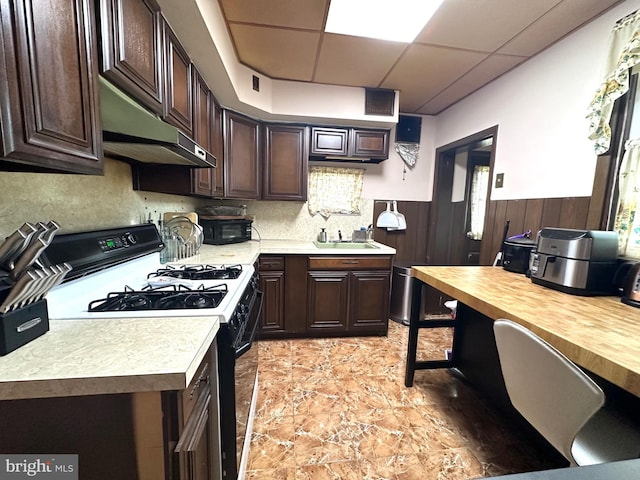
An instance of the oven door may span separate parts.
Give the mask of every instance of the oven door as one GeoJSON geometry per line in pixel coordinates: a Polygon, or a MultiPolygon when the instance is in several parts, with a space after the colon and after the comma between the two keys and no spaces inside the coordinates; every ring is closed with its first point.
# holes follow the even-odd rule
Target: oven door
{"type": "Polygon", "coordinates": [[[250,419],[251,406],[254,394],[258,364],[258,348],[254,343],[257,339],[259,320],[262,304],[263,292],[256,290],[247,318],[246,328],[242,337],[236,348],[235,373],[234,377],[235,383],[236,434],[236,460],[238,471],[240,473],[244,449],[248,451],[249,445],[244,445],[245,441],[250,443],[250,438],[246,438],[250,419]]]}

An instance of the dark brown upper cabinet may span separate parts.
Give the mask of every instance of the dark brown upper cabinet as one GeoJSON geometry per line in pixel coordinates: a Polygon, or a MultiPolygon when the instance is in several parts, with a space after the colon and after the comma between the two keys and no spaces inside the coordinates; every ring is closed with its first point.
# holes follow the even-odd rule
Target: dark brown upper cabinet
{"type": "Polygon", "coordinates": [[[311,127],[311,155],[326,156],[347,156],[349,152],[349,146],[348,137],[349,133],[348,129],[342,128],[311,127]]]}
{"type": "MultiPolygon", "coordinates": [[[[194,132],[194,140],[207,151],[212,152],[213,140],[213,131],[212,124],[214,120],[213,113],[213,96],[209,88],[195,67],[193,67],[193,108],[194,116],[193,120],[194,132]]],[[[211,197],[215,189],[215,169],[211,168],[192,168],[193,182],[193,194],[211,197]]]]}
{"type": "Polygon", "coordinates": [[[311,130],[311,140],[310,155],[312,159],[321,160],[327,157],[347,157],[357,159],[369,159],[374,162],[378,162],[388,158],[389,140],[389,129],[361,129],[346,127],[323,127],[313,126],[311,130]]]}
{"type": "Polygon", "coordinates": [[[101,71],[103,76],[135,98],[143,105],[159,115],[163,114],[164,93],[162,35],[162,19],[159,6],[154,0],[100,0],[101,71]]]}
{"type": "Polygon", "coordinates": [[[389,142],[389,130],[376,130],[354,129],[351,132],[351,154],[356,157],[364,157],[374,159],[384,159],[388,158],[389,142]]]}
{"type": "Polygon", "coordinates": [[[102,174],[102,135],[98,112],[97,69],[93,4],[92,0],[0,0],[0,90],[0,118],[2,134],[0,138],[0,168],[7,170],[45,171],[102,174]]]}
{"type": "Polygon", "coordinates": [[[163,27],[165,54],[165,84],[166,88],[163,117],[166,121],[183,130],[186,135],[193,138],[193,97],[192,64],[186,52],[180,44],[177,38],[167,23],[163,21],[163,27]]]}
{"type": "Polygon", "coordinates": [[[225,141],[224,154],[224,168],[225,198],[254,199],[260,199],[261,191],[261,175],[260,162],[261,158],[260,133],[260,122],[232,111],[224,110],[224,137],[225,141]]]}
{"type": "Polygon", "coordinates": [[[267,124],[265,128],[265,158],[263,176],[263,189],[262,200],[293,200],[306,201],[307,197],[308,171],[308,127],[302,126],[267,124]]]}
{"type": "Polygon", "coordinates": [[[224,197],[224,152],[223,119],[223,111],[221,106],[214,99],[213,110],[213,122],[212,129],[213,133],[212,137],[213,149],[212,153],[216,158],[217,160],[215,172],[215,183],[213,193],[213,197],[220,198],[224,197]]]}

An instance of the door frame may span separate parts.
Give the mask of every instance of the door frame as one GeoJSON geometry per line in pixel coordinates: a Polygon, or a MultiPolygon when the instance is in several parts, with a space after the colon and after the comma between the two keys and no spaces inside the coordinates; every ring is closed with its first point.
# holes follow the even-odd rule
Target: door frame
{"type": "MultiPolygon", "coordinates": [[[[489,186],[487,197],[487,212],[493,187],[493,176],[496,148],[498,133],[498,124],[486,129],[437,148],[435,154],[435,162],[434,179],[431,212],[429,222],[427,256],[426,260],[428,265],[433,265],[432,259],[439,258],[442,253],[447,254],[447,252],[443,252],[438,248],[437,235],[439,226],[438,223],[438,214],[439,204],[443,191],[439,186],[438,180],[441,173],[440,164],[448,158],[455,157],[455,151],[460,148],[467,147],[492,137],[493,140],[490,157],[489,186]]],[[[485,215],[485,228],[487,219],[485,215]]]]}

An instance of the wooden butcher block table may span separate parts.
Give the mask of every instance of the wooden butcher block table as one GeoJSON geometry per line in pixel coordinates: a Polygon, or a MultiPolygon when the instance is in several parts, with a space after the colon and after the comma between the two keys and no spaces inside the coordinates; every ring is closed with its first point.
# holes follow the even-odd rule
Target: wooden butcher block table
{"type": "MultiPolygon", "coordinates": [[[[485,376],[489,367],[499,370],[488,375],[501,378],[496,357],[487,363],[474,357],[479,350],[495,351],[495,344],[490,331],[491,321],[500,318],[508,318],[527,327],[549,342],[578,365],[640,398],[640,309],[623,304],[618,297],[587,297],[571,295],[534,284],[526,276],[510,272],[498,267],[472,267],[413,266],[411,271],[414,287],[411,326],[417,334],[418,323],[423,326],[425,321],[412,317],[419,312],[420,295],[414,293],[425,283],[458,300],[458,313],[451,365],[459,367],[464,375],[467,369],[473,382],[475,375],[485,376]],[[478,319],[484,319],[485,327],[475,329],[478,319]]],[[[406,385],[411,386],[415,369],[430,368],[412,357],[408,348],[406,385]]]]}

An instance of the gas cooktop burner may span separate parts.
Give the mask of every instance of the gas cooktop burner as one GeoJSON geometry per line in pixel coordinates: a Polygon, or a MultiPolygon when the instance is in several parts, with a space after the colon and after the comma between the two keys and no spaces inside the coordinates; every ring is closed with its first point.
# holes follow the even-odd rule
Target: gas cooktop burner
{"type": "Polygon", "coordinates": [[[160,277],[170,277],[191,280],[202,280],[237,279],[242,272],[242,265],[214,267],[216,266],[206,265],[188,266],[186,265],[178,268],[169,266],[159,269],[155,272],[149,274],[147,278],[160,277]]]}
{"type": "Polygon", "coordinates": [[[88,311],[93,312],[124,311],[189,309],[214,308],[218,306],[228,291],[227,284],[221,284],[207,288],[203,286],[193,289],[180,285],[169,285],[155,288],[147,287],[137,291],[125,285],[124,291],[109,293],[106,298],[89,302],[88,311]]]}

